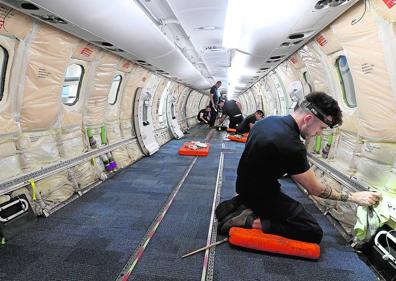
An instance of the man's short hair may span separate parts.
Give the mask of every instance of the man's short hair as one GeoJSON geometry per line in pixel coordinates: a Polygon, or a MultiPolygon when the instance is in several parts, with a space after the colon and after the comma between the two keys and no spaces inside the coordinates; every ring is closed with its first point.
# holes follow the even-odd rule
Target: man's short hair
{"type": "Polygon", "coordinates": [[[221,81],[217,81],[216,84],[222,84],[222,82],[221,81]]]}
{"type": "Polygon", "coordinates": [[[259,115],[264,116],[264,112],[262,110],[258,110],[254,113],[261,114],[259,115]]]}
{"type": "Polygon", "coordinates": [[[209,109],[207,108],[211,109],[211,106],[208,105],[208,107],[207,105],[205,109],[209,109]]]}
{"type": "Polygon", "coordinates": [[[306,96],[304,101],[301,103],[300,107],[304,110],[308,110],[311,112],[322,121],[327,124],[331,128],[337,125],[342,125],[342,112],[336,100],[323,92],[312,92],[306,96]],[[332,116],[332,121],[328,121],[325,117],[328,116],[332,116]]]}

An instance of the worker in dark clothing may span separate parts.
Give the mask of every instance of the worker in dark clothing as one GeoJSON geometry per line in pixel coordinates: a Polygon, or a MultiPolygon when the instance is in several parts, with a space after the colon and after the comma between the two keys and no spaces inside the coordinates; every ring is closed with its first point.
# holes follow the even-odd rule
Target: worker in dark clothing
{"type": "Polygon", "coordinates": [[[220,93],[219,89],[222,84],[221,81],[217,81],[216,84],[211,87],[210,92],[210,101],[209,105],[211,108],[211,115],[209,124],[212,128],[214,125],[217,117],[218,111],[218,106],[220,99],[220,93]]]}
{"type": "Polygon", "coordinates": [[[258,109],[255,113],[250,115],[243,119],[243,121],[238,125],[236,129],[236,133],[241,134],[249,132],[255,123],[257,121],[261,120],[264,116],[264,115],[263,111],[259,110],[258,109]]]}
{"type": "Polygon", "coordinates": [[[241,106],[239,102],[234,100],[228,100],[226,101],[225,101],[224,105],[220,104],[220,108],[222,109],[222,115],[220,120],[220,124],[222,124],[227,116],[228,116],[230,120],[229,127],[235,129],[237,124],[241,123],[243,119],[242,111],[241,110],[241,106]]]}
{"type": "Polygon", "coordinates": [[[305,188],[309,194],[328,199],[353,202],[363,206],[370,206],[379,201],[381,197],[380,193],[367,191],[357,192],[340,191],[331,186],[323,185],[316,177],[308,162],[306,148],[300,137],[307,139],[319,134],[327,127],[333,127],[342,123],[342,114],[337,102],[331,97],[321,92],[316,92],[308,95],[296,111],[286,116],[273,116],[267,117],[253,126],[251,130],[237,170],[236,191],[238,195],[230,200],[222,202],[216,209],[216,215],[219,222],[219,231],[224,234],[228,233],[229,229],[234,226],[249,228],[261,229],[266,233],[279,235],[287,238],[316,243],[320,243],[323,235],[322,229],[311,214],[306,211],[300,203],[281,192],[278,179],[287,173],[296,182],[305,188]]]}
{"type": "Polygon", "coordinates": [[[200,110],[197,116],[197,118],[201,125],[202,124],[209,124],[211,115],[211,108],[212,107],[208,106],[204,109],[200,110]]]}

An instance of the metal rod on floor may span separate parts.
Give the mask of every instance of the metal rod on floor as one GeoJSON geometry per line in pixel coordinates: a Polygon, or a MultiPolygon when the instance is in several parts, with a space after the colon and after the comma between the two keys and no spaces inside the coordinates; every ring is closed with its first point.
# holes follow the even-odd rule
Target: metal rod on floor
{"type": "Polygon", "coordinates": [[[223,243],[228,241],[228,238],[224,238],[226,239],[221,240],[206,246],[199,249],[195,250],[192,252],[186,254],[181,257],[184,258],[192,255],[205,250],[212,247],[223,243]]]}

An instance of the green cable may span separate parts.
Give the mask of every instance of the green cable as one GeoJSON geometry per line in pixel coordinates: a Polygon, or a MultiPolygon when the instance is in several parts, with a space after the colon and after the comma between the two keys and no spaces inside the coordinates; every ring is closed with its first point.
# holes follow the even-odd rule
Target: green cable
{"type": "Polygon", "coordinates": [[[91,128],[87,128],[87,132],[88,138],[89,138],[93,137],[92,130],[91,128]]]}
{"type": "Polygon", "coordinates": [[[322,138],[321,136],[316,136],[315,141],[315,151],[316,153],[320,153],[322,138]]]}
{"type": "Polygon", "coordinates": [[[100,132],[102,144],[107,144],[106,128],[103,126],[101,128],[101,134],[100,132]]]}

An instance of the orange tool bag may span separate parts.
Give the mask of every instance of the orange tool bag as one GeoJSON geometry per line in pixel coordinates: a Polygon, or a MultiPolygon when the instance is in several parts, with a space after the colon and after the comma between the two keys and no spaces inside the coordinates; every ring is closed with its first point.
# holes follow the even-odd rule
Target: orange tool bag
{"type": "Polygon", "coordinates": [[[297,256],[316,260],[320,258],[320,247],[318,244],[299,241],[286,238],[276,235],[263,233],[261,230],[255,229],[248,229],[236,227],[232,227],[229,232],[229,243],[233,245],[256,250],[287,255],[293,256],[297,256]]]}
{"type": "Polygon", "coordinates": [[[247,139],[247,137],[238,135],[229,135],[228,138],[229,140],[239,142],[246,143],[247,139]]]}
{"type": "Polygon", "coordinates": [[[178,153],[179,155],[188,156],[208,156],[210,147],[210,144],[206,143],[199,142],[195,141],[190,141],[192,142],[187,142],[183,143],[182,147],[179,149],[178,153]]]}

